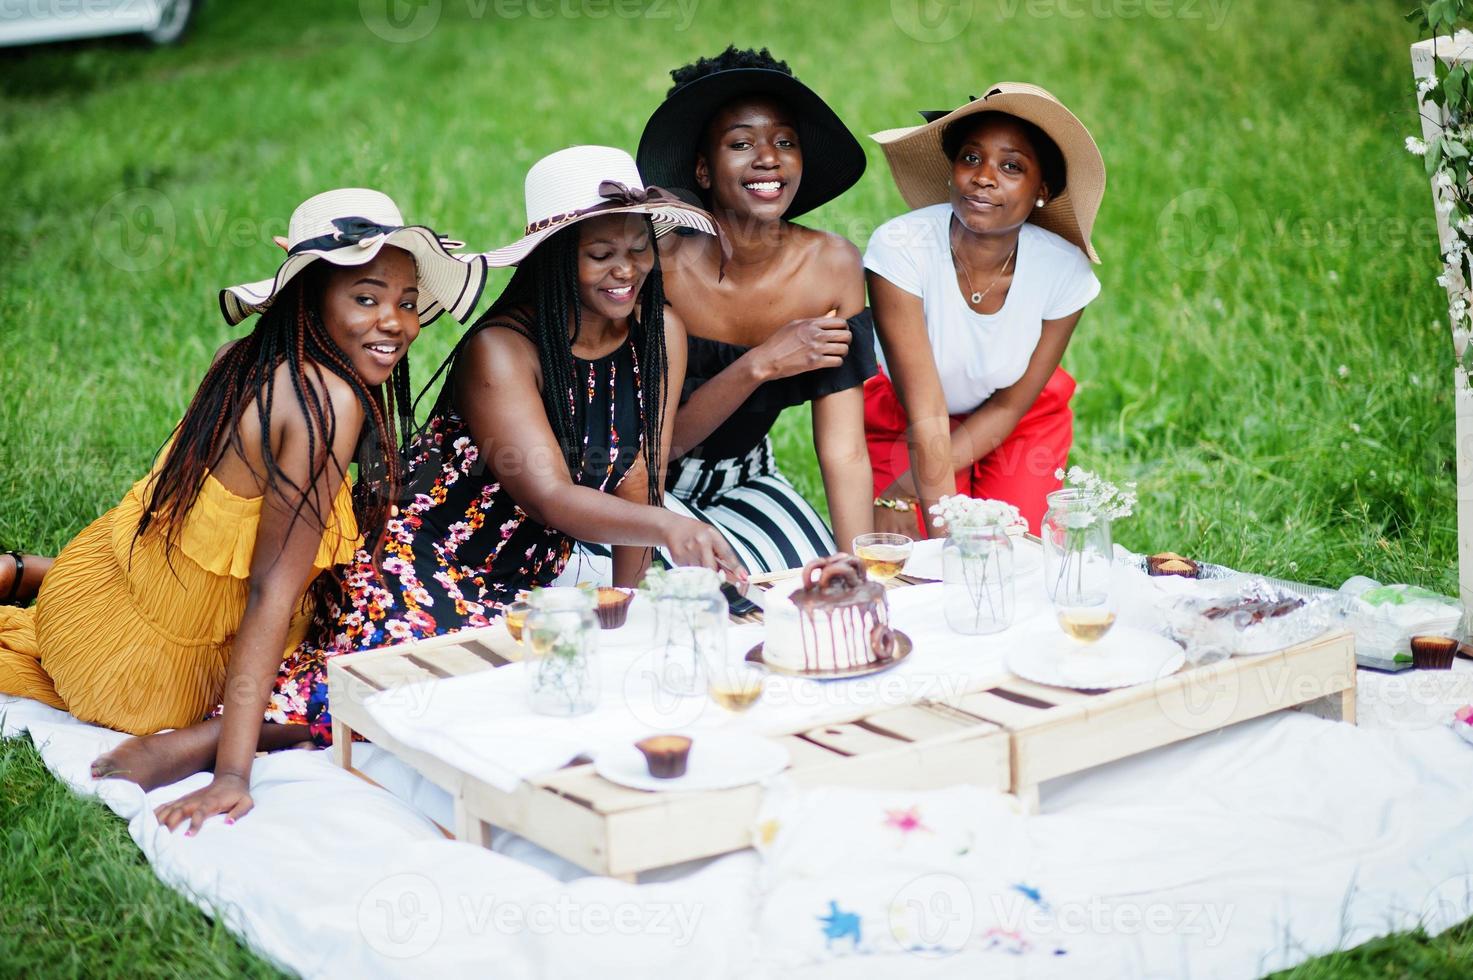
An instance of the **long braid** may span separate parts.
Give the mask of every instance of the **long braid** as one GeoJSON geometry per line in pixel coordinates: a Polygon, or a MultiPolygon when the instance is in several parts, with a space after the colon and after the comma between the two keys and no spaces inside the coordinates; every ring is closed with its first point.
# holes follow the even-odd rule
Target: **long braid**
{"type": "Polygon", "coordinates": [[[409,355],[406,353],[394,369],[391,376],[389,390],[392,411],[390,420],[394,425],[395,438],[406,436],[414,430],[413,400],[411,390],[409,355]]]}
{"type": "Polygon", "coordinates": [[[662,273],[657,254],[656,262],[641,291],[642,328],[644,333],[640,357],[643,410],[643,432],[645,457],[648,476],[648,497],[650,505],[663,505],[663,490],[660,477],[662,466],[661,451],[668,365],[663,314],[665,304],[662,273]]]}
{"type": "Polygon", "coordinates": [[[535,336],[543,378],[542,398],[552,427],[575,482],[584,465],[583,442],[580,436],[582,417],[581,379],[577,377],[572,348],[581,327],[581,305],[578,300],[577,255],[577,226],[557,234],[541,245],[534,255],[534,271],[536,287],[535,336]],[[573,326],[571,339],[568,332],[570,321],[573,326]]]}
{"type": "MultiPolygon", "coordinates": [[[[381,548],[387,516],[398,495],[401,470],[397,429],[392,412],[385,405],[384,386],[366,389],[367,398],[361,400],[369,424],[364,426],[353,459],[359,465],[359,477],[353,488],[354,511],[360,527],[377,528],[381,531],[371,549],[376,561],[381,548]]],[[[319,317],[312,314],[306,349],[315,365],[324,364],[341,377],[357,377],[351,362],[331,338],[319,317]]],[[[390,384],[402,383],[407,386],[407,377],[401,382],[396,378],[401,371],[408,373],[407,353],[391,374],[390,384]]],[[[333,411],[329,400],[328,411],[333,411]]]]}

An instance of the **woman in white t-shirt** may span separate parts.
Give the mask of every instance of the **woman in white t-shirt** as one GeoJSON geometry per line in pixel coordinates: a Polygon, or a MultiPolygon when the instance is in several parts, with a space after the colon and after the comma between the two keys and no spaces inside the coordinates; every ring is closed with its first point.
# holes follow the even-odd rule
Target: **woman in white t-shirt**
{"type": "Polygon", "coordinates": [[[905,201],[918,209],[891,220],[874,232],[864,258],[883,371],[865,384],[865,427],[874,476],[877,529],[930,535],[929,507],[952,491],[1016,504],[1035,534],[1072,442],[1072,379],[1059,364],[1084,308],[1101,289],[1090,263],[1099,261],[1088,239],[1104,188],[1104,163],[1086,128],[1050,94],[1035,86],[1003,82],[953,113],[925,113],[927,125],[877,133],[905,201]]]}

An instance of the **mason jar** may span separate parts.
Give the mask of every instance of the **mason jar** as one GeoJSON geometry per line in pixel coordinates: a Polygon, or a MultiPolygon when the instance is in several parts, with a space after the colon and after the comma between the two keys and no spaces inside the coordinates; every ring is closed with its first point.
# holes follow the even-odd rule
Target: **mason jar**
{"type": "Polygon", "coordinates": [[[1041,527],[1044,556],[1044,581],[1048,598],[1057,605],[1073,607],[1106,606],[1109,601],[1112,565],[1114,557],[1110,518],[1101,511],[1096,498],[1076,488],[1065,488],[1051,493],[1046,498],[1048,506],[1041,527]]]}
{"type": "Polygon", "coordinates": [[[948,625],[955,631],[966,634],[984,634],[998,632],[1012,625],[1015,608],[1013,544],[1005,528],[997,525],[950,527],[942,549],[943,567],[943,608],[948,625]]]}
{"type": "Polygon", "coordinates": [[[534,590],[527,600],[530,607],[523,629],[524,662],[531,705],[536,713],[560,716],[580,715],[594,710],[599,699],[596,653],[599,628],[595,612],[596,599],[593,590],[573,587],[554,587],[534,590]]]}
{"type": "Polygon", "coordinates": [[[657,577],[651,591],[656,617],[655,646],[655,667],[661,687],[669,693],[684,695],[704,694],[706,685],[705,678],[706,663],[723,663],[726,653],[728,605],[720,589],[722,579],[716,571],[701,567],[679,567],[667,570],[657,577]]]}

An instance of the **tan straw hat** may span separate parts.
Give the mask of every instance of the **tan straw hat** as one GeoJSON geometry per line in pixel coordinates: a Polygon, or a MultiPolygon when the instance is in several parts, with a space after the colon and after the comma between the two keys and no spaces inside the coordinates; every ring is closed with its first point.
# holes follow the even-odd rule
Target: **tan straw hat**
{"type": "Polygon", "coordinates": [[[319,193],[299,205],[290,218],[286,257],[273,278],[221,289],[218,299],[226,322],[232,325],[269,307],[280,291],[307,266],[319,260],[339,266],[358,266],[372,261],[384,246],[395,246],[410,252],[415,260],[420,291],[419,320],[425,326],[446,312],[463,322],[474,308],[487,278],[487,266],[482,255],[452,255],[464,244],[444,237],[424,225],[406,225],[398,206],[384,193],[366,188],[342,188],[319,193]]]}
{"type": "Polygon", "coordinates": [[[882,146],[895,181],[908,206],[918,208],[949,201],[951,165],[942,148],[943,131],[953,122],[984,112],[1003,112],[1035,124],[1056,143],[1065,161],[1066,183],[1063,192],[1054,194],[1045,206],[1034,211],[1029,220],[1077,245],[1095,264],[1101,262],[1089,239],[1103,194],[1107,177],[1102,157],[1086,126],[1049,92],[1040,87],[1024,83],[1003,82],[989,87],[985,95],[922,125],[881,131],[870,136],[882,146]]]}
{"type": "Polygon", "coordinates": [[[523,236],[510,244],[483,254],[490,265],[496,269],[519,264],[547,238],[562,228],[593,217],[624,213],[645,215],[651,218],[657,238],[681,226],[716,236],[729,249],[713,218],[707,212],[656,186],[645,186],[633,157],[620,148],[583,144],[561,150],[542,158],[530,168],[525,180],[526,222],[523,236]]]}

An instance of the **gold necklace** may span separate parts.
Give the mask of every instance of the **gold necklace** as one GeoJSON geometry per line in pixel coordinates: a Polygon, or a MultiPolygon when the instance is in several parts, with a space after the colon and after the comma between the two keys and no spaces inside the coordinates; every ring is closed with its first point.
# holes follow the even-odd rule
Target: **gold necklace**
{"type": "Polygon", "coordinates": [[[1003,267],[986,289],[979,294],[973,286],[968,268],[957,252],[949,237],[949,246],[952,254],[957,264],[962,270],[967,283],[970,294],[969,298],[971,305],[976,306],[980,304],[992,290],[1006,272],[1018,247],[1016,242],[1005,261],[1003,267]]]}

